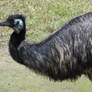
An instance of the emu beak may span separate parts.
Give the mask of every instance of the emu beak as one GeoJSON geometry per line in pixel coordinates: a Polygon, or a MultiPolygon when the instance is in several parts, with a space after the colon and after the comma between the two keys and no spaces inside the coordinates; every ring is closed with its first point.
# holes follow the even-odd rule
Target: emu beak
{"type": "Polygon", "coordinates": [[[10,25],[7,20],[6,21],[0,22],[0,26],[10,26],[10,25]]]}

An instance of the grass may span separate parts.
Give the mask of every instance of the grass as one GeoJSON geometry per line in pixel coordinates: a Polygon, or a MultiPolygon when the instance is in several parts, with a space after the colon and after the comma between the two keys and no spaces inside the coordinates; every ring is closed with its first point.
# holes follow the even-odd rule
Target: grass
{"type": "MultiPolygon", "coordinates": [[[[13,14],[19,13],[20,14],[25,14],[23,15],[27,16],[27,20],[26,20],[28,32],[27,33],[28,36],[31,35],[31,39],[34,41],[38,41],[43,38],[47,36],[46,34],[47,34],[53,31],[62,24],[66,21],[70,19],[74,16],[79,14],[87,12],[92,11],[92,1],[90,0],[11,0],[13,1],[9,0],[1,0],[0,3],[0,19],[5,19],[8,15],[13,14]],[[44,36],[40,36],[43,35],[43,32],[45,32],[44,36]],[[39,35],[40,34],[42,35],[39,35]]],[[[10,33],[11,35],[11,32],[8,32],[8,30],[5,34],[5,32],[2,34],[8,35],[10,33]]]]}
{"type": "MultiPolygon", "coordinates": [[[[28,30],[26,36],[27,40],[36,42],[42,39],[52,32],[65,22],[75,16],[79,14],[88,12],[92,11],[92,0],[0,0],[0,20],[3,20],[11,14],[23,14],[28,17],[26,18],[27,30],[28,30]]],[[[92,84],[88,79],[83,76],[76,81],[72,82],[68,81],[60,82],[54,82],[49,80],[49,79],[36,74],[30,71],[26,68],[14,62],[13,61],[10,57],[7,50],[7,45],[9,37],[9,36],[12,32],[12,30],[8,28],[2,28],[0,27],[0,69],[0,92],[91,92],[92,88],[92,84]]]]}

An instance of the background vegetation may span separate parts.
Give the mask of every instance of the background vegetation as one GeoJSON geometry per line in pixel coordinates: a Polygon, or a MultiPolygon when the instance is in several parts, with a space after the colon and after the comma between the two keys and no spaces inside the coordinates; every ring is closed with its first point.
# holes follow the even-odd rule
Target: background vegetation
{"type": "MultiPolygon", "coordinates": [[[[0,0],[0,21],[3,20],[11,14],[24,14],[26,17],[27,31],[28,29],[26,36],[27,40],[37,42],[42,39],[44,38],[60,26],[68,20],[77,15],[88,12],[92,11],[92,0],[0,0]]],[[[7,50],[8,50],[7,46],[9,38],[12,32],[13,31],[9,28],[4,28],[0,27],[0,92],[92,92],[92,84],[87,78],[83,76],[76,81],[72,82],[68,81],[59,82],[55,82],[51,81],[47,78],[36,74],[31,71],[23,66],[18,64],[11,59],[7,50]]]]}

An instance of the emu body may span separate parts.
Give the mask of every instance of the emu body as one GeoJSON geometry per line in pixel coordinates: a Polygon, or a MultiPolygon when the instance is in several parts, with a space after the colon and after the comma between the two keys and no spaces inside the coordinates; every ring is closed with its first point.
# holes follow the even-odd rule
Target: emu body
{"type": "MultiPolygon", "coordinates": [[[[84,74],[88,76],[91,81],[92,79],[92,13],[90,12],[76,17],[67,22],[58,29],[53,33],[45,39],[41,41],[38,43],[32,44],[25,41],[25,37],[26,29],[25,20],[23,16],[24,15],[11,15],[7,20],[9,24],[8,26],[13,28],[14,30],[14,31],[10,38],[9,45],[9,50],[11,55],[13,59],[19,63],[24,65],[28,67],[38,73],[48,76],[53,79],[55,80],[59,80],[74,79],[78,78],[79,75],[80,77],[83,73],[84,74]],[[14,23],[15,18],[16,19],[20,19],[22,20],[24,25],[23,28],[20,28],[18,23],[17,22],[17,26],[11,24],[13,23],[9,20],[13,20],[14,23]],[[16,27],[18,28],[15,28],[16,27]]],[[[0,23],[1,26],[4,26],[5,24],[0,23]]]]}

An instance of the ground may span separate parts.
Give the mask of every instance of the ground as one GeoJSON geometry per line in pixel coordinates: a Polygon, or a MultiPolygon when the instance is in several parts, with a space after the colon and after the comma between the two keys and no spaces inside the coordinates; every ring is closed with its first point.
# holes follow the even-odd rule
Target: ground
{"type": "Polygon", "coordinates": [[[42,76],[39,75],[34,73],[34,72],[29,70],[29,69],[24,66],[17,63],[13,60],[12,59],[9,54],[7,45],[8,43],[3,42],[8,38],[2,38],[1,36],[0,40],[2,40],[2,43],[0,45],[0,92],[92,92],[92,82],[87,79],[87,77],[83,76],[77,80],[76,81],[72,81],[71,83],[71,81],[55,82],[53,80],[49,80],[49,78],[42,76]]]}
{"type": "MultiPolygon", "coordinates": [[[[83,13],[90,12],[92,12],[92,0],[0,0],[0,21],[3,20],[11,14],[22,14],[26,15],[26,19],[27,29],[26,39],[31,42],[34,41],[36,42],[43,39],[44,38],[49,34],[51,33],[60,26],[67,21],[73,17],[83,13]]],[[[75,81],[70,82],[72,81],[55,82],[46,77],[36,74],[24,66],[17,63],[13,60],[11,58],[8,51],[8,44],[9,38],[12,32],[13,32],[10,28],[6,28],[0,27],[0,92],[92,92],[92,82],[88,80],[88,78],[83,75],[82,77],[75,81]]]]}

